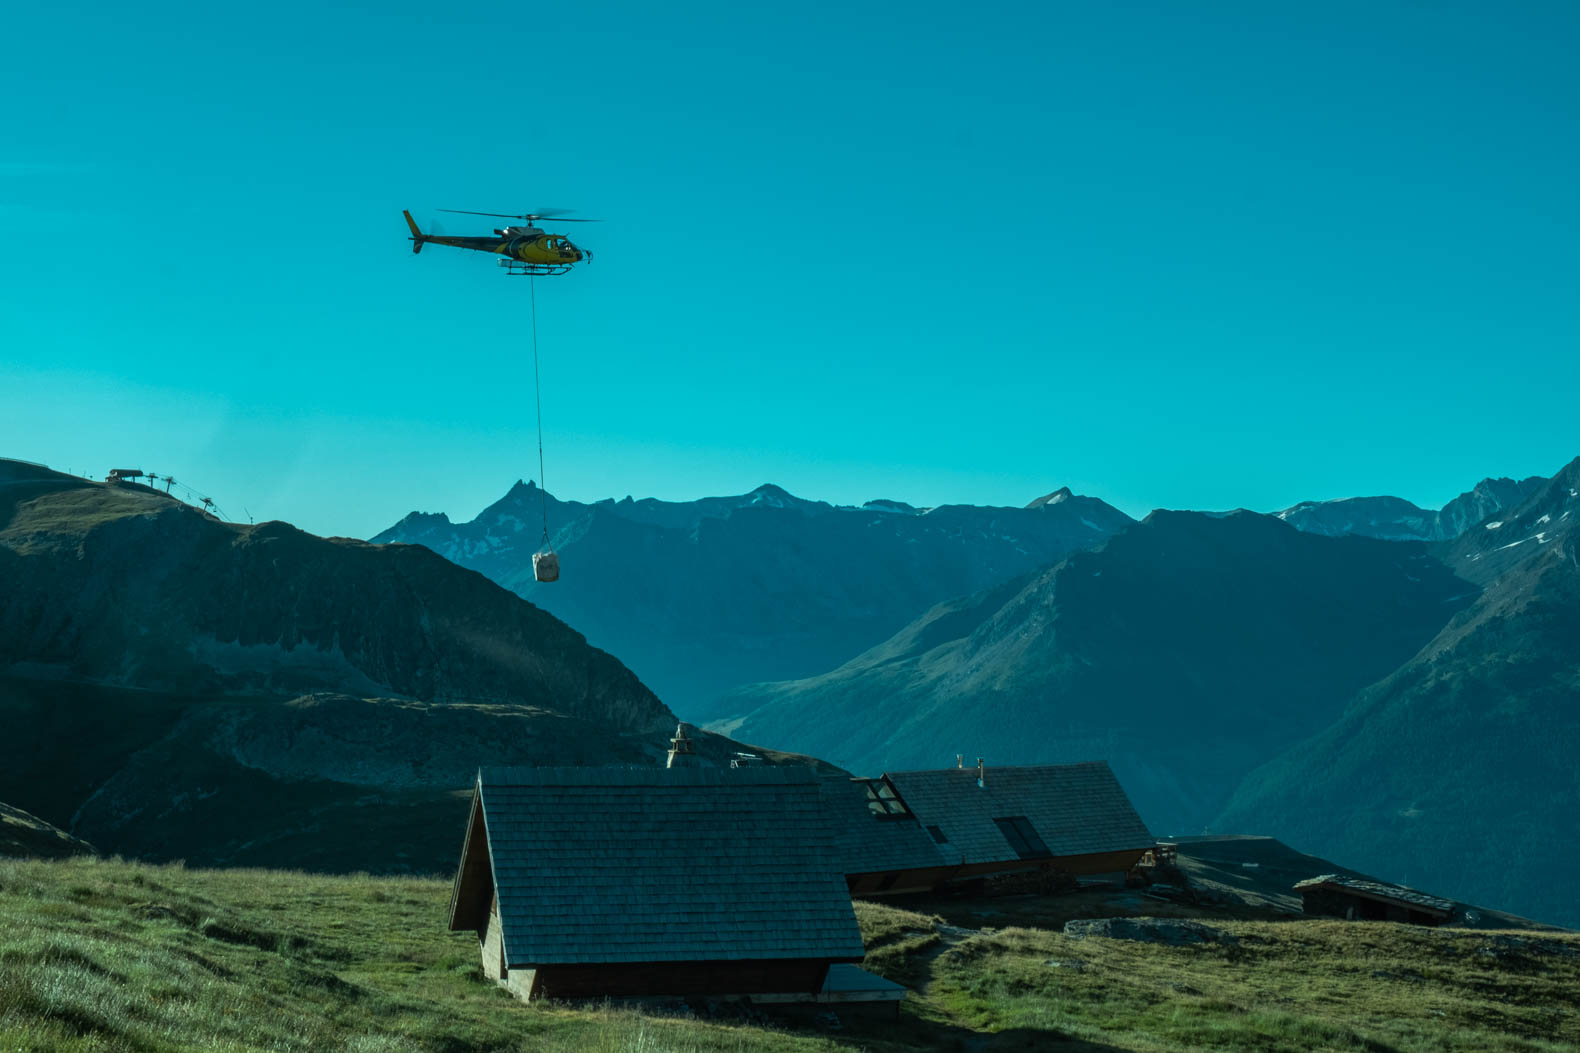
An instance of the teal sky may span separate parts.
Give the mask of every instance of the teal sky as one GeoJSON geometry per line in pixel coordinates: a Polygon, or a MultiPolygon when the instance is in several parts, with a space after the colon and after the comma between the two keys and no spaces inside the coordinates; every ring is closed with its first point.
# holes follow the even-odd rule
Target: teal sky
{"type": "Polygon", "coordinates": [[[538,282],[549,488],[561,497],[700,497],[775,482],[807,498],[1017,504],[1066,484],[1140,515],[1152,507],[1276,509],[1300,500],[1387,492],[1436,506],[1485,475],[1550,474],[1580,451],[1580,6],[1570,3],[1203,3],[895,4],[15,4],[7,10],[7,59],[0,67],[0,453],[97,475],[121,465],[176,475],[238,518],[284,518],[316,532],[368,536],[414,508],[468,518],[536,468],[526,285],[481,255],[431,247],[412,257],[399,210],[454,233],[487,232],[436,208],[506,211],[562,205],[605,223],[563,228],[597,256],[577,274],[538,282]]]}

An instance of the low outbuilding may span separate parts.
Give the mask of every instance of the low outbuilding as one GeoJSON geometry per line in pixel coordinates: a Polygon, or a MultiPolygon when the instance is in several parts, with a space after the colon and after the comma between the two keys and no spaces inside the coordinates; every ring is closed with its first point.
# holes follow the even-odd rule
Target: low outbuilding
{"type": "Polygon", "coordinates": [[[1455,902],[1405,887],[1367,879],[1336,874],[1327,874],[1300,881],[1293,887],[1302,897],[1303,911],[1306,915],[1343,918],[1350,920],[1381,920],[1437,926],[1448,920],[1455,909],[1455,902]]]}
{"type": "MultiPolygon", "coordinates": [[[[480,771],[453,895],[449,928],[477,932],[485,973],[524,999],[671,996],[762,996],[764,1003],[829,1000],[830,966],[860,962],[864,951],[837,851],[835,826],[827,820],[818,777],[809,767],[749,767],[739,768],[505,768],[480,771]]],[[[851,972],[844,970],[835,986],[849,989],[851,972]]]]}
{"type": "Polygon", "coordinates": [[[986,768],[980,761],[977,766],[888,773],[877,779],[847,780],[851,788],[836,797],[846,826],[842,850],[848,885],[855,895],[877,895],[932,888],[944,882],[1035,869],[1056,869],[1075,876],[1127,871],[1157,845],[1106,762],[986,768]]]}

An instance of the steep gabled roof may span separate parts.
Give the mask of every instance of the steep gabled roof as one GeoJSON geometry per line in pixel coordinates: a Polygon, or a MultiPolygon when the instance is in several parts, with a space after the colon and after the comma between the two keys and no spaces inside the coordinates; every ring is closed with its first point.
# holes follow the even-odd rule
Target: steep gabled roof
{"type": "Polygon", "coordinates": [[[948,845],[939,846],[917,819],[910,815],[879,816],[869,808],[868,786],[873,780],[853,779],[841,774],[822,777],[822,788],[828,815],[837,832],[836,849],[842,870],[846,875],[934,868],[957,865],[961,862],[959,851],[948,845]]]}
{"type": "Polygon", "coordinates": [[[988,767],[980,788],[975,767],[889,773],[885,775],[923,826],[937,826],[961,853],[965,864],[1008,861],[1030,858],[1015,848],[1006,835],[1006,825],[994,820],[1023,818],[1053,858],[1150,848],[1155,842],[1105,761],[1053,766],[988,767]]]}
{"type": "MultiPolygon", "coordinates": [[[[786,959],[860,960],[864,952],[835,848],[836,827],[824,813],[816,774],[810,768],[505,768],[480,771],[477,792],[501,919],[506,960],[511,967],[557,964],[786,959]]],[[[466,910],[461,901],[465,872],[464,860],[451,927],[466,910]]]]}

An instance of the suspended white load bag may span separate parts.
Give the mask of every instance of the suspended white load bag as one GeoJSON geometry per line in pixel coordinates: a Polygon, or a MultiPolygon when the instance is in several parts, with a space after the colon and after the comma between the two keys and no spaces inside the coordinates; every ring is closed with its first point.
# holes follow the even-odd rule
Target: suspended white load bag
{"type": "Polygon", "coordinates": [[[557,554],[551,550],[534,553],[532,557],[532,562],[535,579],[539,582],[552,582],[559,579],[559,566],[557,554]]]}

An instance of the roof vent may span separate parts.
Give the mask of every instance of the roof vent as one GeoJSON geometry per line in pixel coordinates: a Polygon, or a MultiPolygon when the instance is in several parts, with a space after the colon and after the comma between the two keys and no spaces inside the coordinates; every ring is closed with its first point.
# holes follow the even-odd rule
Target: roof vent
{"type": "Polygon", "coordinates": [[[980,757],[977,760],[977,784],[978,788],[985,788],[985,772],[984,759],[980,757]]]}
{"type": "Polygon", "coordinates": [[[666,767],[670,768],[699,766],[699,761],[695,753],[693,743],[688,733],[695,730],[691,724],[680,722],[670,745],[666,767]]]}

